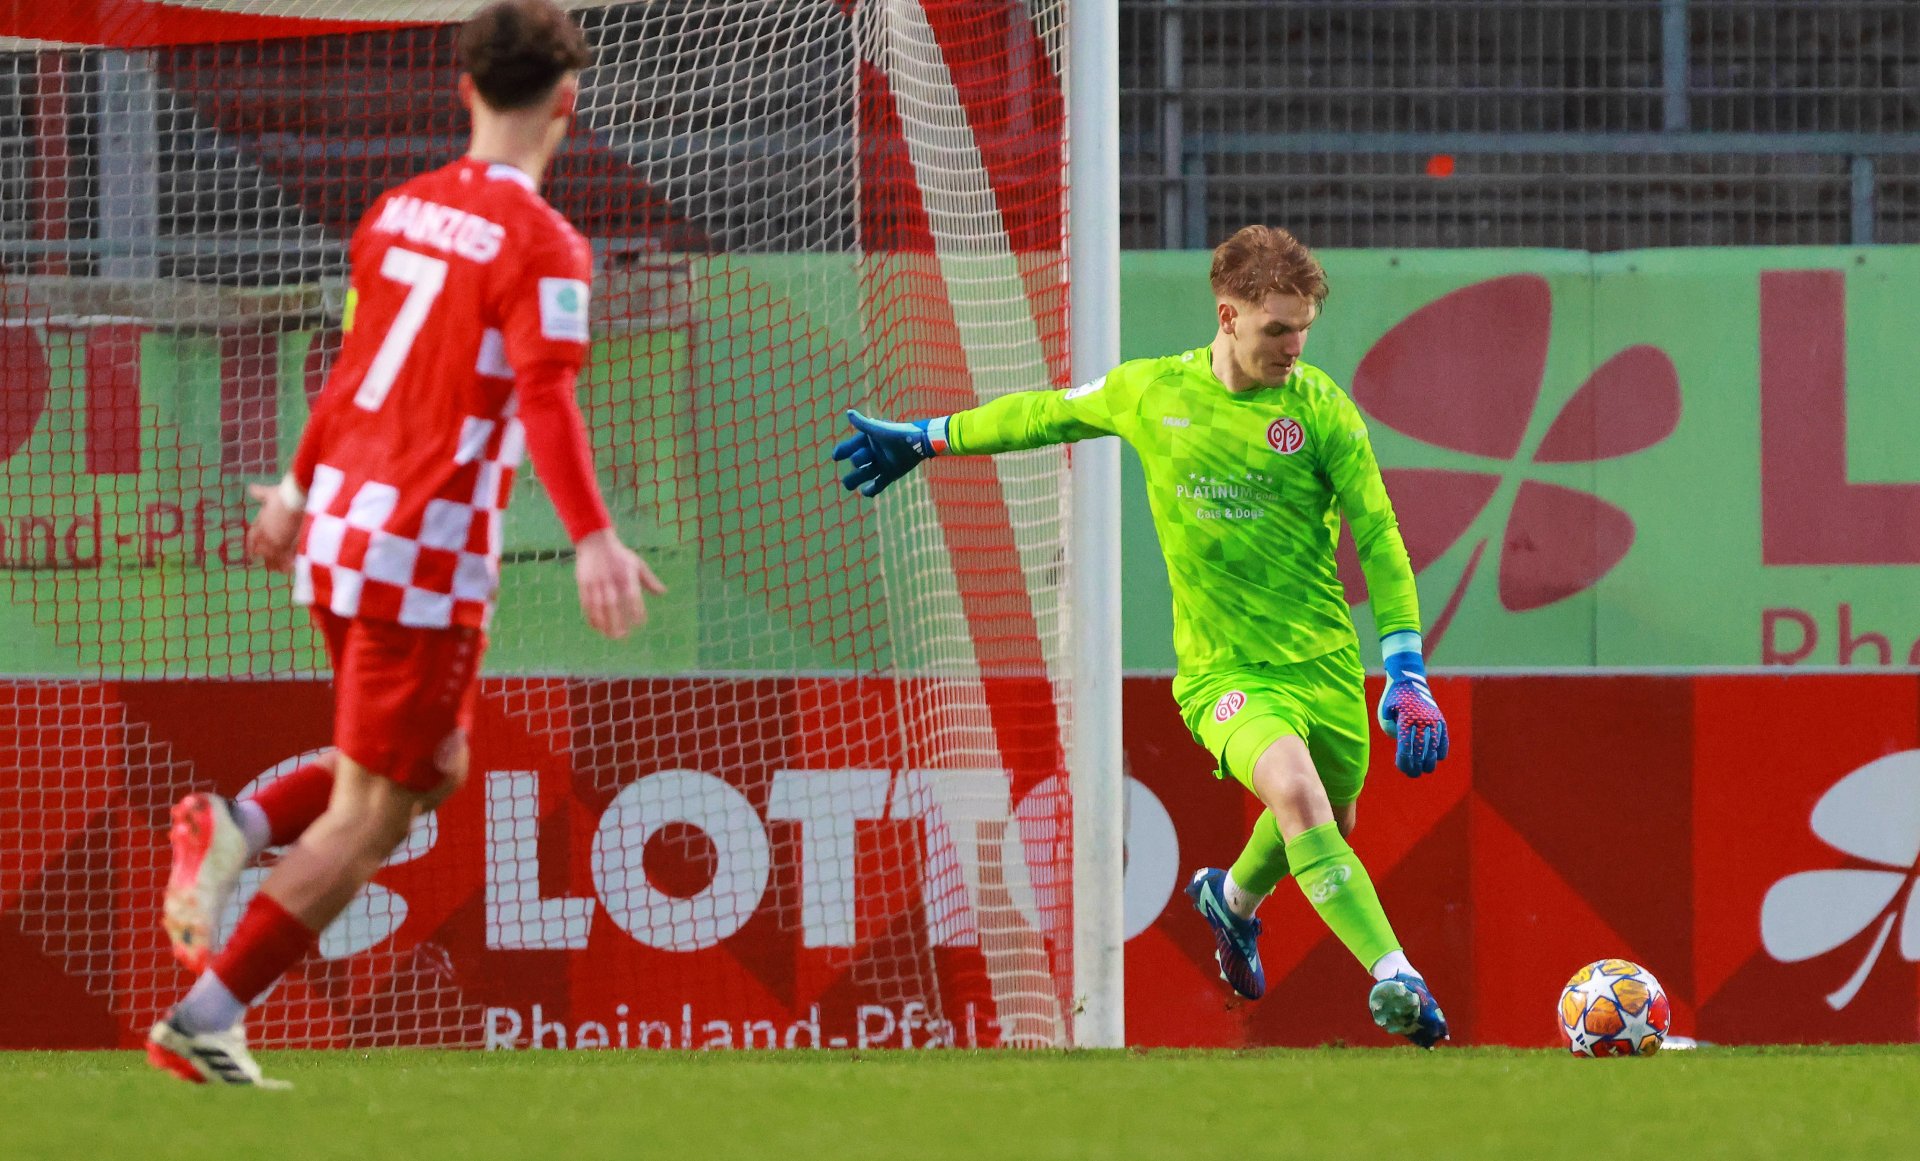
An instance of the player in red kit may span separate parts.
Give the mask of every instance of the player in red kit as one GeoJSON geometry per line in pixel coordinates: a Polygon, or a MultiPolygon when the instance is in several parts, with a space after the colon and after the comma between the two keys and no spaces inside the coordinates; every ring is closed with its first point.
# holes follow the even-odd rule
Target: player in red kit
{"type": "Polygon", "coordinates": [[[468,156],[389,191],[372,205],[353,236],[344,347],[300,441],[291,471],[278,486],[253,488],[262,506],[248,534],[248,552],[294,577],[295,600],[310,607],[326,642],[335,677],[334,751],[240,805],[199,793],[175,806],[165,924],[180,960],[201,973],[185,998],[151,1029],[151,1062],[196,1083],[267,1084],[245,1045],[242,1014],[304,955],[406,835],[413,818],[434,808],[464,781],[478,670],[497,587],[503,514],[522,451],[530,451],[574,545],[581,609],[596,631],[617,639],[645,621],[644,593],[664,591],[647,566],[618,539],[598,491],[574,387],[588,354],[589,245],[538,193],[539,180],[571,121],[589,52],[578,26],[550,0],[506,0],[482,10],[459,31],[460,94],[474,121],[468,156]],[[210,932],[242,866],[267,843],[293,841],[218,953],[210,948],[210,932]]]}

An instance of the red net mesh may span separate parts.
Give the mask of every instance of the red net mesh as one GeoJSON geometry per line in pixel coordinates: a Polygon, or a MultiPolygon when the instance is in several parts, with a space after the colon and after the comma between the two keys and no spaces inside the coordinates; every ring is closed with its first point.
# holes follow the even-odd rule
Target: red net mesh
{"type": "MultiPolygon", "coordinates": [[[[827,456],[849,406],[885,415],[935,414],[1066,381],[1063,0],[661,2],[578,7],[599,56],[545,194],[595,245],[594,359],[580,386],[600,479],[621,528],[671,588],[638,641],[603,642],[579,618],[565,534],[537,483],[523,484],[513,510],[471,783],[410,838],[303,965],[250,1018],[254,1042],[285,1045],[696,1046],[1063,1044],[1071,1005],[1063,451],[938,462],[875,504],[842,493],[827,456]]],[[[0,17],[0,108],[10,138],[0,219],[0,587],[0,819],[0,954],[54,1001],[5,1026],[23,1044],[131,1044],[187,984],[157,924],[168,806],[193,788],[240,796],[328,744],[330,694],[318,641],[282,583],[241,560],[246,485],[281,471],[338,342],[347,235],[376,193],[465,150],[448,25],[472,4],[263,3],[248,17],[126,0],[89,14],[0,17]]],[[[271,867],[271,853],[244,875],[225,924],[271,867]]]]}

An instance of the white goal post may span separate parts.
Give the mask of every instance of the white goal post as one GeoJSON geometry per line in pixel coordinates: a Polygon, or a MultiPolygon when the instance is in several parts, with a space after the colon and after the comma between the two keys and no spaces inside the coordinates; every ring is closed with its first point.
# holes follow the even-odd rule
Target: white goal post
{"type": "MultiPolygon", "coordinates": [[[[1117,437],[1078,446],[1073,459],[1073,693],[1075,708],[1072,748],[1075,851],[1075,982],[1084,1003],[1076,1014],[1075,1043],[1083,1048],[1124,1046],[1124,774],[1121,726],[1120,455],[1117,437]]],[[[1102,0],[1073,0],[1068,71],[1070,307],[1073,379],[1085,383],[1119,363],[1119,223],[1118,7],[1102,0]]]]}

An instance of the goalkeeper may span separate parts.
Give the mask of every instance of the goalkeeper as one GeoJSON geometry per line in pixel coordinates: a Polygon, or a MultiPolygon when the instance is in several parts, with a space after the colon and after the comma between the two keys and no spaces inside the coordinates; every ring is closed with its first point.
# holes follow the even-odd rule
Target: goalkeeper
{"type": "Polygon", "coordinates": [[[1370,591],[1389,681],[1376,717],[1397,741],[1396,765],[1410,777],[1431,771],[1447,751],[1447,727],[1426,682],[1413,573],[1361,416],[1343,390],[1300,356],[1328,291],[1324,271],[1308,249],[1284,229],[1250,225],[1215,249],[1210,273],[1219,327],[1210,345],[1169,357],[1133,360],[1073,390],[1014,393],[954,415],[901,423],[848,414],[856,432],[836,446],[833,458],[850,463],[843,485],[873,497],[929,456],[989,454],[1110,435],[1123,437],[1139,455],[1172,588],[1178,674],[1172,689],[1188,727],[1218,761],[1217,775],[1236,778],[1267,807],[1234,865],[1196,871],[1186,891],[1213,931],[1222,976],[1240,996],[1258,1000],[1266,988],[1257,946],[1259,904],[1290,873],[1324,922],[1374,977],[1368,1005],[1377,1025],[1426,1048],[1448,1035],[1444,1015],[1395,936],[1366,870],[1348,843],[1368,762],[1368,716],[1358,642],[1334,562],[1341,516],[1351,526],[1370,591]]]}

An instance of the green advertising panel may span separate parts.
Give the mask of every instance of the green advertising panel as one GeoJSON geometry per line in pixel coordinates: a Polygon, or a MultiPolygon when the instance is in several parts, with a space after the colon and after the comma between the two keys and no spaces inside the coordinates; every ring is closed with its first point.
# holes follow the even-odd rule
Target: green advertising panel
{"type": "MultiPolygon", "coordinates": [[[[1353,251],[1322,254],[1333,289],[1306,355],[1348,389],[1366,414],[1415,563],[1432,657],[1446,668],[1904,666],[1920,663],[1920,470],[1909,452],[1920,426],[1919,360],[1920,247],[1860,249],[1669,250],[1598,255],[1557,251],[1353,251]]],[[[720,281],[738,312],[696,324],[669,306],[598,346],[584,386],[602,477],[622,526],[672,588],[644,639],[609,647],[579,622],[559,524],[538,488],[524,487],[510,519],[496,671],[608,673],[837,669],[884,654],[885,644],[823,638],[817,629],[877,588],[876,561],[848,535],[826,448],[838,401],[863,397],[858,274],[844,256],[733,258],[688,278],[720,281]],[[753,462],[719,463],[701,423],[742,427],[753,462]]],[[[246,480],[272,477],[305,417],[317,331],[287,326],[265,344],[259,398],[234,399],[235,346],[211,335],[83,320],[0,327],[0,588],[0,672],[43,675],[238,676],[318,667],[313,638],[283,590],[240,566],[246,480]]],[[[1169,354],[1207,342],[1215,327],[1204,252],[1142,252],[1123,255],[1122,356],[1169,354]]],[[[1137,464],[1125,455],[1123,663],[1134,671],[1172,668],[1170,601],[1137,464]]]]}
{"type": "MultiPolygon", "coordinates": [[[[580,615],[567,539],[542,488],[522,482],[505,522],[500,605],[487,662],[492,673],[599,675],[840,669],[886,661],[885,626],[856,640],[821,630],[878,590],[876,553],[844,527],[861,519],[835,489],[825,441],[846,401],[860,396],[859,274],[843,254],[688,260],[619,283],[624,323],[598,338],[579,388],[600,481],[624,539],[642,553],[670,591],[650,601],[648,629],[615,643],[598,638],[580,615]]],[[[305,611],[291,606],[288,583],[249,566],[242,551],[248,484],[274,480],[291,457],[322,374],[320,315],[249,316],[243,295],[226,294],[212,322],[183,328],[133,316],[61,314],[42,304],[0,331],[0,673],[44,676],[243,677],[319,671],[325,665],[305,611]]],[[[14,300],[79,296],[76,279],[21,288],[14,300]]]]}
{"type": "MultiPolygon", "coordinates": [[[[1431,654],[1447,667],[1589,667],[1908,666],[1920,663],[1920,470],[1909,450],[1920,427],[1920,396],[1913,384],[1920,334],[1910,318],[1920,287],[1920,249],[1674,250],[1602,254],[1514,251],[1325,253],[1332,292],[1305,356],[1347,387],[1365,412],[1416,565],[1431,654]]],[[[1128,256],[1122,355],[1133,358],[1191,347],[1212,332],[1204,252],[1128,256]]],[[[1126,555],[1126,664],[1133,669],[1170,668],[1165,583],[1153,551],[1137,467],[1130,475],[1126,555]]],[[[1364,638],[1370,635],[1364,604],[1356,610],[1364,638]]]]}

